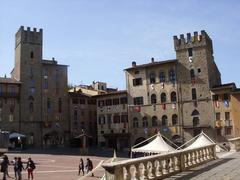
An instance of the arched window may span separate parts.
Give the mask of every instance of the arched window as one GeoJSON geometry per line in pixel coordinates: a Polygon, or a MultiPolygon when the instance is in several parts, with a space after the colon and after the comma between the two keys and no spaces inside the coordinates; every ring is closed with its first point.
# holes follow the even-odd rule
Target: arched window
{"type": "Polygon", "coordinates": [[[156,104],[157,100],[156,98],[156,94],[152,94],[151,97],[151,104],[156,104]]]}
{"type": "Polygon", "coordinates": [[[192,100],[196,100],[197,98],[196,89],[194,87],[192,90],[192,100]]]}
{"type": "Polygon", "coordinates": [[[198,126],[199,124],[199,117],[193,117],[193,126],[198,126]]]}
{"type": "Polygon", "coordinates": [[[178,116],[175,114],[173,114],[172,117],[172,124],[173,126],[178,124],[178,116]]]}
{"type": "Polygon", "coordinates": [[[174,90],[171,94],[171,102],[176,102],[177,100],[176,96],[176,92],[174,90]]]}
{"type": "Polygon", "coordinates": [[[156,75],[153,71],[151,74],[150,72],[150,84],[154,84],[156,81],[156,75]]]}
{"type": "Polygon", "coordinates": [[[165,73],[164,72],[160,72],[159,76],[160,82],[165,82],[166,80],[165,73]]]}
{"type": "Polygon", "coordinates": [[[33,59],[34,58],[34,54],[32,50],[30,53],[30,58],[33,59]]]}
{"type": "Polygon", "coordinates": [[[174,70],[172,69],[170,70],[169,71],[169,79],[171,82],[176,81],[176,75],[174,70]]]}
{"type": "Polygon", "coordinates": [[[162,93],[161,96],[161,103],[165,103],[166,101],[166,93],[162,93]]]}
{"type": "Polygon", "coordinates": [[[195,77],[194,69],[191,69],[190,71],[190,75],[191,79],[194,79],[195,77]]]}
{"type": "Polygon", "coordinates": [[[167,116],[165,115],[163,115],[162,118],[162,126],[167,126],[168,124],[167,116]]]}
{"type": "Polygon", "coordinates": [[[138,118],[134,117],[133,120],[133,127],[136,128],[138,127],[138,118]]]}
{"type": "Polygon", "coordinates": [[[142,123],[143,128],[144,127],[148,127],[148,121],[146,115],[144,118],[143,116],[142,123]]]}
{"type": "Polygon", "coordinates": [[[152,119],[152,126],[154,127],[158,125],[157,121],[157,117],[155,116],[153,116],[152,119]]]}

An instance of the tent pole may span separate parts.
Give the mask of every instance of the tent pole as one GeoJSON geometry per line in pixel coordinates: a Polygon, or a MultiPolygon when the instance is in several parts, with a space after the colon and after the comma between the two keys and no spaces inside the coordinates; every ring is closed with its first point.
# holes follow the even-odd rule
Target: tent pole
{"type": "Polygon", "coordinates": [[[158,135],[158,134],[155,135],[137,144],[131,147],[133,148],[151,139],[158,135]]]}
{"type": "Polygon", "coordinates": [[[201,135],[201,133],[199,134],[188,141],[176,149],[179,150],[180,149],[185,145],[189,143],[201,135]]]}

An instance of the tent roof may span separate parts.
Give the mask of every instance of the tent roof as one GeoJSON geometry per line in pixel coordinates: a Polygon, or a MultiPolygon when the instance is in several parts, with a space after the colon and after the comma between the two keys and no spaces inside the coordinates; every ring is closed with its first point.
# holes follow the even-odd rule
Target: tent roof
{"type": "Polygon", "coordinates": [[[153,140],[149,143],[144,146],[138,148],[134,148],[133,147],[132,152],[137,152],[154,153],[160,153],[174,151],[175,149],[165,142],[160,133],[156,134],[158,135],[154,135],[156,136],[154,140],[153,140]]]}
{"type": "Polygon", "coordinates": [[[206,134],[202,132],[192,144],[185,148],[186,149],[190,149],[197,148],[201,147],[215,144],[214,141],[213,141],[207,136],[206,135],[206,134]]]}

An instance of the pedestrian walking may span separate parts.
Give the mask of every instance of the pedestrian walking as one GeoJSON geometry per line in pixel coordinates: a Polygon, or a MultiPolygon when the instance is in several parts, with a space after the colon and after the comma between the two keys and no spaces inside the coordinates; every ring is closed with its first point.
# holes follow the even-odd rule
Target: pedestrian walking
{"type": "Polygon", "coordinates": [[[26,169],[28,173],[28,180],[30,180],[30,178],[33,180],[33,172],[36,167],[35,164],[31,158],[29,156],[27,164],[26,169]]]}
{"type": "Polygon", "coordinates": [[[18,180],[22,180],[22,174],[21,174],[23,169],[24,169],[22,162],[21,157],[18,157],[17,164],[17,172],[18,180]]]}
{"type": "Polygon", "coordinates": [[[18,179],[18,173],[17,172],[18,168],[17,164],[18,160],[17,157],[14,157],[14,160],[12,162],[14,171],[15,179],[18,179]]]}
{"type": "Polygon", "coordinates": [[[9,161],[7,156],[5,156],[4,155],[3,160],[1,164],[1,171],[3,174],[3,180],[6,180],[7,175],[9,177],[8,173],[8,169],[9,161]]]}
{"type": "MultiPolygon", "coordinates": [[[[86,169],[87,167],[87,173],[91,172],[93,169],[93,165],[92,161],[88,158],[87,159],[86,169]]],[[[93,172],[92,171],[92,176],[94,176],[93,172]]]]}
{"type": "Polygon", "coordinates": [[[81,170],[84,176],[84,162],[82,158],[81,157],[79,165],[79,169],[78,176],[79,176],[81,172],[81,170]]]}

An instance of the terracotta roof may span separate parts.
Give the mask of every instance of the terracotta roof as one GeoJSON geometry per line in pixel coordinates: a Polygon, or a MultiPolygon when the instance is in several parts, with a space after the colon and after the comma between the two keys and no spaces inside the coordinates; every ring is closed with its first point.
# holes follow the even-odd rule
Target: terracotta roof
{"type": "Polygon", "coordinates": [[[122,94],[126,94],[128,92],[125,90],[121,90],[117,91],[104,94],[100,94],[93,97],[102,97],[112,95],[122,94]]]}
{"type": "Polygon", "coordinates": [[[228,83],[215,86],[212,87],[211,90],[215,90],[228,89],[236,89],[236,87],[235,83],[231,82],[233,83],[228,83]]]}
{"type": "Polygon", "coordinates": [[[0,77],[0,83],[4,83],[15,84],[20,84],[21,82],[16,80],[12,78],[10,78],[0,77]]]}
{"type": "Polygon", "coordinates": [[[140,68],[144,68],[153,66],[166,64],[171,63],[175,63],[179,60],[175,59],[173,59],[171,60],[157,61],[152,62],[145,64],[137,65],[133,67],[127,68],[124,70],[128,70],[126,71],[140,68]]]}

